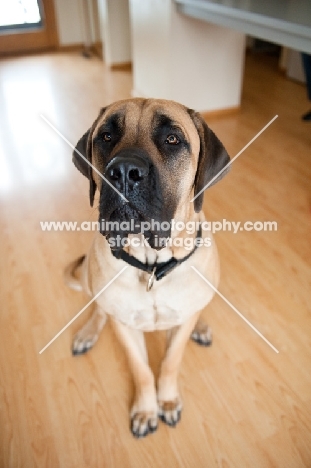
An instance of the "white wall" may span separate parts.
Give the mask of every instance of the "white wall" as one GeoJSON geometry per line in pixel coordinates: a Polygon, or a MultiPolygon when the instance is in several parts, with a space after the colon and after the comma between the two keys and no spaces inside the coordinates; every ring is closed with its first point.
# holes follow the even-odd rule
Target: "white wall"
{"type": "Polygon", "coordinates": [[[171,44],[172,43],[169,60],[170,80],[170,93],[171,99],[180,101],[181,97],[187,106],[203,111],[209,111],[234,108],[240,106],[242,83],[244,71],[245,35],[234,30],[184,16],[178,13],[173,6],[172,11],[171,44]]]}
{"type": "Polygon", "coordinates": [[[169,66],[170,42],[171,4],[166,0],[130,0],[131,25],[132,41],[133,69],[133,78],[134,84],[133,95],[139,97],[152,97],[167,98],[170,94],[169,66]]]}
{"type": "Polygon", "coordinates": [[[60,46],[80,44],[88,41],[88,35],[92,43],[100,41],[100,33],[98,23],[97,0],[54,0],[56,19],[60,46]],[[90,34],[88,34],[88,29],[87,18],[85,14],[85,8],[88,8],[90,19],[90,24],[89,26],[90,34]]]}
{"type": "Polygon", "coordinates": [[[103,42],[103,53],[105,61],[108,65],[122,64],[130,62],[132,58],[131,51],[131,38],[130,29],[129,6],[128,0],[54,0],[59,40],[60,46],[68,46],[78,44],[84,44],[88,46],[95,42],[103,42]]]}
{"type": "Polygon", "coordinates": [[[129,5],[128,0],[98,0],[99,17],[102,40],[104,44],[103,52],[105,61],[108,65],[115,65],[130,62],[132,58],[131,49],[130,19],[129,14],[129,5]]]}
{"type": "Polygon", "coordinates": [[[132,27],[134,96],[151,97],[176,100],[199,111],[213,111],[234,108],[240,105],[244,60],[245,36],[241,33],[202,21],[196,20],[185,16],[177,12],[175,3],[171,0],[130,0],[131,21],[132,27]]]}

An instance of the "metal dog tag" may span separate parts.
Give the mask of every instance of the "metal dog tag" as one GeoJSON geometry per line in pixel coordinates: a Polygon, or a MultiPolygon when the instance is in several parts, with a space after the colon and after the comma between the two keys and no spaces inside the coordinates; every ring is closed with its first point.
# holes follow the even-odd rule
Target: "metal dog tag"
{"type": "Polygon", "coordinates": [[[155,267],[152,272],[148,280],[146,289],[148,293],[150,291],[154,283],[156,267],[155,267]]]}

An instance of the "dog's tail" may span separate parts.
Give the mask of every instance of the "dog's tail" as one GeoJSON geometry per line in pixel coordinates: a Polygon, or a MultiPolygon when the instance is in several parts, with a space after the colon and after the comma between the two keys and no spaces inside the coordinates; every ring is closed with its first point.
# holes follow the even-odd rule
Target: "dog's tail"
{"type": "Polygon", "coordinates": [[[83,289],[82,285],[79,278],[75,275],[76,271],[83,263],[86,257],[87,256],[83,255],[69,264],[65,269],[64,274],[64,278],[67,285],[72,289],[73,289],[77,291],[82,291],[83,289]]]}

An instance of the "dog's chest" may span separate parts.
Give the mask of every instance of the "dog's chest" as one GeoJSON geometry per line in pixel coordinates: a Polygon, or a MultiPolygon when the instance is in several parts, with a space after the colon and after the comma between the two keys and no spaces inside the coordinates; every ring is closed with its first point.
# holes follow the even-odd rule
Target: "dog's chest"
{"type": "Polygon", "coordinates": [[[150,292],[146,291],[147,276],[134,281],[133,276],[129,282],[126,273],[120,279],[117,288],[112,288],[106,291],[100,299],[100,304],[107,313],[128,326],[132,328],[148,331],[168,329],[183,323],[192,315],[205,306],[212,298],[213,292],[201,287],[201,282],[198,282],[195,273],[189,282],[189,276],[193,271],[187,267],[187,272],[183,271],[186,267],[180,266],[178,273],[172,272],[168,277],[156,282],[150,292]]]}
{"type": "Polygon", "coordinates": [[[105,304],[105,309],[107,313],[128,326],[132,328],[148,331],[167,329],[185,322],[194,311],[190,304],[187,305],[187,299],[171,292],[170,299],[164,301],[159,297],[155,296],[151,291],[147,293],[145,288],[139,292],[132,292],[128,295],[125,293],[122,299],[111,301],[111,298],[106,297],[105,304]]]}

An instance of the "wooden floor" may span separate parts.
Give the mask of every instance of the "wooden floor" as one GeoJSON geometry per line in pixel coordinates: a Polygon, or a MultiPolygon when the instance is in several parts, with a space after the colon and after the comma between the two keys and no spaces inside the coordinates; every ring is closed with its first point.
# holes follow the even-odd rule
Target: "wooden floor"
{"type": "MultiPolygon", "coordinates": [[[[308,108],[305,87],[287,80],[277,71],[275,59],[258,55],[247,57],[241,113],[235,115],[210,119],[209,123],[233,157],[277,113],[278,119],[234,162],[230,175],[208,191],[205,201],[205,212],[210,220],[253,221],[277,220],[278,232],[222,232],[216,235],[220,252],[222,271],[220,290],[280,351],[278,355],[219,297],[215,298],[205,313],[215,335],[212,348],[202,349],[192,342],[187,345],[180,378],[184,407],[181,423],[174,430],[161,423],[157,432],[143,440],[135,440],[129,430],[128,411],[134,391],[124,356],[108,324],[97,345],[88,355],[73,358],[70,351],[73,334],[86,319],[87,311],[40,356],[39,351],[88,302],[85,296],[70,290],[63,284],[62,271],[67,263],[87,250],[93,235],[89,232],[41,232],[39,221],[49,220],[97,220],[96,211],[89,208],[87,182],[71,164],[71,149],[38,117],[41,112],[73,143],[86,131],[101,106],[118,99],[129,97],[132,85],[130,72],[108,71],[96,57],[88,60],[78,55],[62,54],[10,59],[0,62],[0,190],[1,274],[0,379],[1,437],[0,468],[36,467],[67,468],[125,467],[248,468],[295,468],[311,466],[311,271],[311,123],[303,123],[299,118],[308,108]]],[[[157,371],[163,345],[163,334],[147,336],[152,367],[157,371]]]]}

